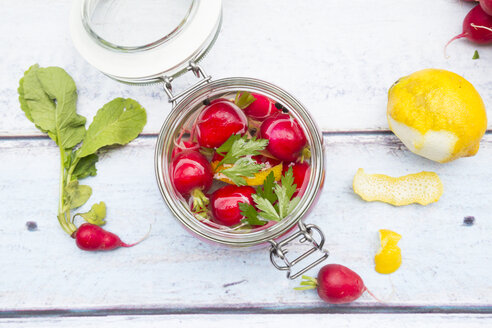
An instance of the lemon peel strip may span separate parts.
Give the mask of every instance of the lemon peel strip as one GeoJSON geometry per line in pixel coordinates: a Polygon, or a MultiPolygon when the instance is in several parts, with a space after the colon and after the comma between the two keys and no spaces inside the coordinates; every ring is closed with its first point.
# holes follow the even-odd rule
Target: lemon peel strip
{"type": "MultiPolygon", "coordinates": [[[[272,171],[274,174],[275,181],[279,181],[281,179],[282,175],[283,164],[281,163],[270,168],[264,169],[254,174],[254,177],[244,177],[245,181],[246,181],[246,185],[251,186],[258,186],[263,185],[266,178],[272,171]]],[[[225,182],[229,184],[234,184],[230,179],[220,172],[228,167],[233,166],[228,164],[217,166],[220,161],[213,161],[211,164],[213,170],[216,172],[214,176],[215,179],[225,182]]]]}
{"type": "Polygon", "coordinates": [[[438,201],[443,192],[443,185],[440,179],[436,173],[425,171],[396,178],[381,174],[366,174],[362,168],[359,168],[353,180],[353,191],[365,201],[382,201],[397,206],[408,205],[414,203],[425,205],[438,201]]]}
{"type": "Polygon", "coordinates": [[[379,230],[381,247],[376,255],[374,259],[375,263],[375,269],[378,273],[385,274],[389,274],[394,272],[400,267],[402,259],[401,258],[401,250],[399,246],[397,246],[398,241],[401,239],[401,235],[397,233],[390,230],[384,229],[379,230]]]}

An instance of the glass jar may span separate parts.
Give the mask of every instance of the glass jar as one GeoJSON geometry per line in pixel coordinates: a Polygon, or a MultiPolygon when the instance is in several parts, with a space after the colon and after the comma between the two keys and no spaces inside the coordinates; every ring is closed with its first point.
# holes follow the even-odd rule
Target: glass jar
{"type": "MultiPolygon", "coordinates": [[[[118,21],[124,22],[125,13],[136,9],[121,9],[124,5],[101,0],[76,0],[71,15],[71,33],[76,47],[86,60],[107,75],[122,82],[136,84],[162,83],[173,109],[163,124],[158,137],[155,152],[155,172],[159,189],[169,208],[182,225],[199,237],[214,242],[230,246],[247,247],[270,244],[270,260],[277,269],[287,271],[287,277],[293,280],[328,257],[328,252],[323,248],[324,236],[319,228],[301,221],[312,208],[320,194],[324,178],[324,156],[322,135],[305,107],[289,93],[270,83],[256,79],[240,77],[226,78],[212,81],[210,76],[197,64],[210,48],[218,35],[222,19],[221,0],[202,0],[184,1],[176,5],[177,0],[164,2],[178,7],[184,18],[178,19],[173,15],[156,36],[152,37],[146,30],[155,25],[145,23],[140,37],[118,35],[118,21]],[[311,151],[311,167],[309,181],[298,205],[288,216],[279,222],[264,229],[238,233],[214,228],[202,223],[190,212],[188,203],[176,195],[169,173],[172,148],[183,124],[201,108],[204,101],[239,91],[246,91],[261,94],[282,105],[297,120],[304,131],[311,151]],[[173,94],[172,83],[175,78],[188,71],[194,73],[198,79],[196,83],[179,94],[173,94]],[[309,245],[309,250],[294,259],[287,259],[286,245],[296,240],[309,245]],[[316,252],[320,253],[315,260],[296,272],[292,272],[294,266],[316,252]],[[113,10],[123,12],[120,18],[113,10]],[[111,17],[111,21],[106,23],[104,17],[111,17]]],[[[145,6],[146,1],[138,1],[139,6],[145,6]]]]}

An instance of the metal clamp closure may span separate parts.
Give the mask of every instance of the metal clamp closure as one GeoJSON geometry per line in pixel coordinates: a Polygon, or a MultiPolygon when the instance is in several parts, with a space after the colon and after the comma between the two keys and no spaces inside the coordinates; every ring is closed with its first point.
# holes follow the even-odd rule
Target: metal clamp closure
{"type": "Polygon", "coordinates": [[[287,271],[287,279],[295,279],[303,274],[323,261],[329,256],[329,252],[323,248],[325,240],[324,234],[322,232],[316,225],[311,224],[305,225],[301,222],[298,223],[299,231],[283,240],[279,242],[273,241],[274,240],[269,241],[272,245],[270,249],[270,259],[272,263],[278,270],[287,271]],[[303,243],[307,242],[312,244],[312,247],[307,251],[291,261],[288,260],[286,255],[288,251],[285,246],[295,240],[300,237],[299,242],[303,243]],[[323,254],[319,258],[296,273],[292,275],[292,267],[312,254],[319,251],[323,254]],[[314,237],[313,232],[318,234],[319,241],[314,237]],[[282,260],[283,264],[277,263],[278,259],[282,260]]]}
{"type": "Polygon", "coordinates": [[[167,95],[169,99],[168,101],[172,103],[174,108],[176,100],[185,95],[193,91],[202,85],[209,82],[213,78],[209,75],[207,75],[203,68],[194,62],[190,62],[187,68],[187,71],[192,71],[197,78],[201,78],[201,80],[197,82],[193,85],[185,90],[175,95],[172,94],[172,87],[171,83],[175,78],[167,76],[162,77],[164,85],[164,90],[167,95]]]}

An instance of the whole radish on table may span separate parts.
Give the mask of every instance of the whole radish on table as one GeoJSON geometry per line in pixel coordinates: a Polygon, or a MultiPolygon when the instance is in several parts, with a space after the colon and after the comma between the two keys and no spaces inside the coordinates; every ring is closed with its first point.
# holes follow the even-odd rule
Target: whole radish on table
{"type": "Polygon", "coordinates": [[[104,202],[95,203],[88,212],[72,215],[71,211],[84,205],[92,194],[91,186],[79,184],[79,181],[89,176],[95,176],[97,172],[96,163],[99,159],[98,152],[104,147],[117,144],[122,145],[126,144],[138,136],[146,122],[146,113],[139,103],[132,99],[117,98],[104,105],[97,113],[88,129],[85,128],[86,118],[76,113],[77,91],[73,79],[62,69],[58,67],[52,67],[42,68],[37,65],[32,65],[24,74],[20,81],[18,90],[20,105],[26,116],[39,129],[46,134],[58,145],[60,152],[60,171],[58,213],[57,217],[62,229],[76,241],[76,245],[82,250],[91,251],[111,250],[120,247],[130,247],[139,243],[129,244],[123,243],[118,236],[101,228],[105,224],[106,206],[104,202]],[[77,216],[82,218],[87,222],[78,227],[74,224],[77,216]]]}
{"type": "Polygon", "coordinates": [[[295,290],[303,290],[316,289],[320,298],[324,301],[331,304],[340,304],[349,303],[355,301],[366,291],[374,298],[379,301],[367,288],[359,275],[350,269],[340,264],[328,264],[321,268],[316,279],[308,276],[302,276],[303,280],[300,287],[295,288],[295,290]]]}
{"type": "Polygon", "coordinates": [[[462,33],[455,36],[446,44],[444,50],[446,55],[446,50],[450,43],[461,38],[466,38],[471,41],[478,44],[488,44],[492,43],[492,0],[487,0],[485,1],[481,0],[481,2],[471,9],[464,19],[462,26],[462,33]]]}

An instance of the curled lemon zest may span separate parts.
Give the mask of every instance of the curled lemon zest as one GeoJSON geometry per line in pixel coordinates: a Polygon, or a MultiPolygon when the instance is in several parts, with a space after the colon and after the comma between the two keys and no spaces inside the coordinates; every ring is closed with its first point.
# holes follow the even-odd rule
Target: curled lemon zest
{"type": "Polygon", "coordinates": [[[414,203],[425,205],[438,201],[443,192],[443,186],[441,181],[437,174],[433,172],[427,172],[425,171],[400,177],[392,177],[382,174],[366,174],[363,169],[359,168],[353,180],[353,191],[365,201],[382,201],[397,206],[408,205],[414,203]]]}

